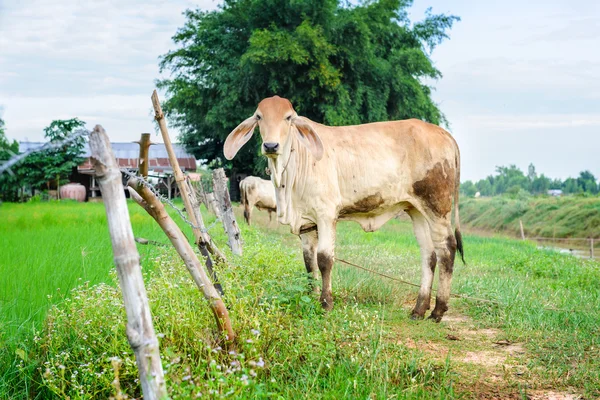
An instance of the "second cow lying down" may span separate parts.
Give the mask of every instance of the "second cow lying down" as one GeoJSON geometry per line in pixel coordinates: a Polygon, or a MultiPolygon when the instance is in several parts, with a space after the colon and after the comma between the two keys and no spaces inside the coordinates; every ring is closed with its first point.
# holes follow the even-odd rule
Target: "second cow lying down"
{"type": "Polygon", "coordinates": [[[458,146],[452,136],[442,128],[416,119],[334,127],[326,126],[297,115],[289,101],[277,96],[261,100],[255,113],[232,131],[225,141],[224,154],[227,159],[232,159],[238,151],[251,137],[257,124],[262,138],[261,152],[267,157],[277,200],[277,215],[280,223],[290,225],[292,233],[300,235],[307,270],[314,275],[320,270],[322,277],[321,304],[328,310],[333,306],[331,275],[334,257],[337,220],[350,220],[358,222],[366,232],[374,231],[403,210],[410,214],[422,257],[422,274],[421,285],[416,305],[412,312],[413,318],[422,318],[429,307],[432,284],[436,265],[440,265],[439,284],[435,307],[429,318],[439,322],[447,310],[456,249],[462,253],[462,242],[459,228],[458,195],[459,191],[460,159],[458,146]],[[451,214],[454,209],[456,230],[452,231],[451,214]]]}
{"type": "Polygon", "coordinates": [[[250,226],[253,209],[255,205],[260,210],[265,210],[269,212],[269,222],[271,222],[272,216],[272,212],[276,212],[277,208],[274,187],[271,181],[252,176],[248,176],[239,183],[240,193],[242,206],[244,207],[244,219],[250,226]]]}

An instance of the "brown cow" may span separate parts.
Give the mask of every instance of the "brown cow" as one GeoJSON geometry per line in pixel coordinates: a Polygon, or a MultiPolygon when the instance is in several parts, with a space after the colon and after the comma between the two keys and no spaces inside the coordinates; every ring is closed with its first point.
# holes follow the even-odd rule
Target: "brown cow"
{"type": "Polygon", "coordinates": [[[450,134],[438,126],[414,119],[349,126],[329,127],[298,116],[288,100],[275,96],[261,101],[254,115],[244,121],[229,134],[224,145],[224,156],[230,160],[251,137],[255,127],[259,126],[262,139],[261,151],[267,158],[277,198],[278,221],[291,226],[292,233],[300,234],[307,271],[315,277],[317,268],[321,271],[322,279],[321,303],[325,309],[332,309],[331,273],[334,257],[337,220],[356,220],[366,232],[374,231],[403,210],[410,215],[421,251],[422,261],[422,280],[417,303],[412,312],[413,318],[422,318],[430,305],[431,288],[436,264],[440,265],[439,286],[435,307],[429,318],[439,322],[448,308],[452,275],[456,250],[463,254],[459,223],[458,198],[460,167],[460,158],[458,146],[450,134]],[[451,216],[453,197],[456,229],[453,234],[451,224],[451,216]]]}
{"type": "Polygon", "coordinates": [[[272,219],[272,212],[276,212],[277,207],[274,187],[271,181],[252,176],[248,176],[239,183],[241,203],[244,207],[244,217],[248,225],[251,225],[251,219],[253,209],[255,205],[259,210],[266,210],[269,214],[269,223],[272,219]]]}

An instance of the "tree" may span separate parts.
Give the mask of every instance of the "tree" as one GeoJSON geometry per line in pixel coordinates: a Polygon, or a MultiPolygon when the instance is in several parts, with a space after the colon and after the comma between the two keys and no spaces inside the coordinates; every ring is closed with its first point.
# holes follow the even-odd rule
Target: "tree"
{"type": "MultiPolygon", "coordinates": [[[[5,172],[0,175],[0,200],[5,201],[16,201],[18,198],[19,183],[17,176],[13,173],[5,172]]],[[[11,144],[5,134],[5,124],[4,120],[0,118],[0,163],[9,159],[18,153],[19,147],[18,142],[14,139],[11,144]]]]}
{"type": "MultiPolygon", "coordinates": [[[[85,137],[81,136],[72,141],[54,149],[30,154],[16,166],[16,171],[22,185],[28,186],[33,189],[48,190],[54,186],[58,189],[61,184],[65,183],[72,172],[73,168],[81,164],[85,160],[82,156],[85,143],[85,137]]],[[[77,118],[73,118],[68,120],[54,120],[49,126],[44,129],[45,134],[45,138],[54,143],[60,143],[70,136],[78,128],[83,127],[85,123],[77,118]]]]}
{"type": "Polygon", "coordinates": [[[582,188],[585,193],[598,194],[598,187],[597,180],[593,174],[587,170],[586,171],[582,171],[577,179],[578,186],[582,188]]]}
{"type": "MultiPolygon", "coordinates": [[[[411,25],[406,12],[412,1],[392,0],[375,0],[353,7],[340,0],[226,0],[220,9],[212,12],[186,11],[186,21],[173,38],[178,48],[163,55],[160,63],[161,71],[170,70],[172,78],[157,82],[159,87],[166,90],[168,98],[163,107],[170,120],[181,132],[180,140],[198,158],[223,165],[222,147],[225,137],[240,122],[252,114],[260,99],[277,94],[290,100],[300,114],[322,123],[339,125],[409,118],[417,118],[437,124],[446,123],[445,118],[431,98],[431,87],[425,83],[442,76],[430,60],[430,53],[440,42],[448,37],[446,32],[459,18],[442,14],[434,15],[428,11],[423,21],[411,25]]],[[[226,167],[252,173],[262,172],[263,166],[258,160],[258,141],[255,136],[226,167]]]]}
{"type": "Polygon", "coordinates": [[[477,188],[473,183],[472,181],[468,180],[460,184],[460,193],[468,197],[474,197],[477,192],[477,188]]]}
{"type": "Polygon", "coordinates": [[[568,178],[564,181],[563,186],[563,192],[566,194],[572,194],[584,192],[581,186],[579,186],[577,179],[572,178],[568,178]]]}
{"type": "Polygon", "coordinates": [[[546,194],[548,190],[549,190],[552,183],[552,181],[547,177],[543,174],[539,175],[541,176],[536,176],[531,183],[531,193],[536,194],[546,194]]]}

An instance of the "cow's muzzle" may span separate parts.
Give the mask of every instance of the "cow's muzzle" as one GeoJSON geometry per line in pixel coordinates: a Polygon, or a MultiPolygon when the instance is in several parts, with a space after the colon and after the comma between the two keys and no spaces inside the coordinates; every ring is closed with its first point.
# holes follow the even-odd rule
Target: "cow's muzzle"
{"type": "Polygon", "coordinates": [[[265,154],[276,154],[278,149],[279,149],[279,143],[265,142],[264,144],[263,142],[263,147],[265,154]]]}

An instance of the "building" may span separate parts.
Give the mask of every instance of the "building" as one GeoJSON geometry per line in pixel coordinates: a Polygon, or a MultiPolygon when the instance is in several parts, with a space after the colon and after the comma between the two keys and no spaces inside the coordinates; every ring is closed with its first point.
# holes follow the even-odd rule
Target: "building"
{"type": "MultiPolygon", "coordinates": [[[[176,196],[178,191],[176,185],[172,167],[169,162],[167,151],[164,143],[157,143],[149,147],[149,181],[170,198],[176,196]]],[[[95,170],[90,158],[91,154],[88,143],[82,156],[87,159],[73,171],[69,181],[83,184],[86,188],[87,198],[101,197],[96,179],[95,170]]],[[[138,143],[116,142],[111,144],[114,153],[119,167],[135,173],[138,169],[139,147],[138,143]]],[[[196,172],[196,160],[194,156],[187,153],[181,145],[173,144],[178,163],[183,172],[196,172]]],[[[22,152],[42,146],[43,142],[19,142],[19,151],[22,152]]],[[[123,180],[124,186],[127,181],[125,176],[123,180]]]]}

